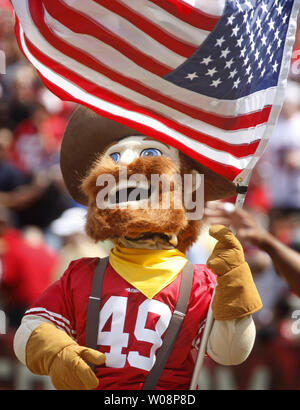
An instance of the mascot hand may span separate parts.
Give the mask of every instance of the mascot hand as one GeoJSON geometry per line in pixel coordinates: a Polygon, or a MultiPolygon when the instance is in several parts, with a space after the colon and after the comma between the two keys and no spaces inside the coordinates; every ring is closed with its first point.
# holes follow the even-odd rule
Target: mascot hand
{"type": "Polygon", "coordinates": [[[207,266],[218,276],[215,294],[212,304],[212,308],[215,319],[220,320],[235,320],[254,313],[262,308],[262,303],[254,282],[252,276],[249,266],[245,261],[243,249],[239,241],[229,229],[221,225],[215,225],[210,228],[209,234],[218,240],[218,241],[212,253],[207,262],[207,266]]]}
{"type": "Polygon", "coordinates": [[[95,389],[99,383],[98,379],[87,362],[97,365],[103,365],[105,362],[105,355],[93,349],[87,348],[79,345],[63,331],[58,329],[53,325],[49,323],[43,323],[36,328],[32,333],[26,345],[26,360],[27,366],[33,373],[43,375],[49,375],[55,388],[59,390],[86,390],[95,389]]]}
{"type": "Polygon", "coordinates": [[[220,276],[243,264],[245,262],[243,249],[239,241],[229,229],[224,226],[220,225],[215,225],[210,228],[209,232],[211,236],[218,240],[218,242],[215,247],[212,254],[207,261],[207,265],[216,275],[220,276]]]}

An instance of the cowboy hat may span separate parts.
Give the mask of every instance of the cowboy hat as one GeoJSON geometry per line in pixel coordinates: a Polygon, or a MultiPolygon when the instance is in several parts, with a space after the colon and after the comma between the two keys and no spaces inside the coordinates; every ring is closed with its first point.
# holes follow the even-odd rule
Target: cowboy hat
{"type": "MultiPolygon", "coordinates": [[[[80,106],[74,112],[69,121],[62,141],[60,162],[63,177],[67,188],[70,194],[75,201],[83,205],[88,205],[88,199],[81,189],[81,183],[96,159],[102,154],[109,145],[122,139],[129,136],[137,136],[144,135],[122,124],[100,116],[86,107],[80,106]]],[[[224,199],[236,195],[236,188],[234,183],[219,175],[191,158],[186,156],[192,168],[197,170],[200,174],[204,174],[204,190],[205,200],[210,201],[220,199],[224,199]]]]}

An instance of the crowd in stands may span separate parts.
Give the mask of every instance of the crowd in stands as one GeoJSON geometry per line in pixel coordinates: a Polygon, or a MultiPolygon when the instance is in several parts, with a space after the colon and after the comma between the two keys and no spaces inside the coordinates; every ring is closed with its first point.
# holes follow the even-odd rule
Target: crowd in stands
{"type": "MultiPolygon", "coordinates": [[[[61,275],[71,260],[84,256],[107,255],[109,244],[93,244],[84,233],[85,209],[73,202],[66,189],[60,172],[59,161],[60,144],[67,121],[75,107],[72,103],[63,102],[46,89],[35,70],[21,54],[14,35],[12,9],[8,0],[0,0],[0,48],[5,54],[6,72],[0,76],[0,310],[6,314],[6,335],[0,335],[0,389],[15,389],[14,368],[11,372],[3,370],[3,364],[8,357],[13,363],[12,338],[24,312],[42,291],[61,275]]],[[[264,305],[263,309],[254,316],[257,326],[257,340],[250,358],[242,365],[229,369],[218,366],[208,360],[202,376],[203,388],[274,389],[300,389],[300,323],[297,328],[296,322],[300,315],[300,298],[293,293],[284,279],[278,275],[270,259],[263,251],[245,244],[245,252],[264,305]]],[[[297,38],[285,103],[274,133],[264,154],[253,173],[245,206],[265,228],[286,245],[300,252],[300,50],[300,29],[297,38]]],[[[195,262],[204,263],[211,250],[212,243],[205,231],[188,256],[195,262]]]]}

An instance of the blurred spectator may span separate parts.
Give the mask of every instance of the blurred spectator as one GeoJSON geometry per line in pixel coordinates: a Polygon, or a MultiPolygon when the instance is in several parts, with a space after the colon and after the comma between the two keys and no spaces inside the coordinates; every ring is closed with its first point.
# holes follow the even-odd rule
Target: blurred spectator
{"type": "Polygon", "coordinates": [[[0,192],[11,192],[15,190],[20,186],[26,184],[26,178],[20,171],[12,162],[10,159],[10,149],[13,139],[13,135],[11,131],[7,129],[0,129],[0,192]]]}
{"type": "Polygon", "coordinates": [[[37,93],[41,85],[40,80],[34,68],[24,62],[23,62],[15,66],[12,78],[8,84],[7,75],[5,75],[4,87],[6,84],[10,89],[10,94],[6,94],[9,98],[10,118],[13,128],[16,128],[20,122],[28,118],[31,113],[31,107],[37,103],[37,93]]]}
{"type": "Polygon", "coordinates": [[[256,214],[261,216],[269,213],[272,207],[272,200],[269,185],[262,172],[261,167],[256,167],[253,171],[251,177],[250,183],[244,206],[249,209],[256,214]]]}
{"type": "Polygon", "coordinates": [[[64,273],[71,261],[84,257],[104,257],[108,256],[109,244],[97,244],[85,234],[85,225],[86,209],[80,207],[76,207],[67,210],[56,220],[50,225],[50,232],[59,237],[61,241],[60,262],[57,272],[57,277],[60,277],[64,273]]]}
{"type": "Polygon", "coordinates": [[[22,121],[20,121],[14,132],[15,136],[13,151],[16,163],[23,172],[31,174],[46,168],[49,166],[49,159],[43,145],[42,132],[43,123],[48,119],[48,115],[47,111],[43,105],[36,102],[36,103],[28,107],[28,117],[22,121]]]}
{"type": "Polygon", "coordinates": [[[285,210],[300,210],[300,110],[300,86],[297,82],[289,81],[286,93],[286,99],[278,122],[273,133],[265,153],[259,164],[258,168],[263,174],[270,193],[271,204],[273,208],[279,208],[285,210]]]}
{"type": "MultiPolygon", "coordinates": [[[[217,202],[215,203],[208,203],[205,212],[206,221],[209,225],[220,224],[232,227],[238,237],[243,244],[247,243],[266,253],[270,257],[275,269],[280,276],[286,280],[292,292],[295,292],[300,298],[300,254],[284,244],[265,229],[260,226],[252,215],[245,210],[235,208],[232,204],[217,202]]],[[[264,269],[267,265],[267,261],[265,263],[264,269]]]]}
{"type": "Polygon", "coordinates": [[[28,117],[20,122],[15,129],[14,135],[13,156],[17,166],[25,173],[37,173],[50,167],[54,164],[58,163],[61,140],[67,123],[67,117],[54,114],[51,115],[43,104],[36,102],[28,107],[28,117]]]}
{"type": "Polygon", "coordinates": [[[45,170],[34,173],[24,173],[16,166],[10,154],[10,147],[12,140],[12,133],[6,129],[0,129],[0,204],[10,209],[14,215],[14,223],[16,227],[23,227],[29,225],[35,225],[44,229],[68,207],[70,203],[70,199],[64,187],[60,173],[58,171],[58,164],[49,167],[45,170]]]}
{"type": "Polygon", "coordinates": [[[59,168],[59,160],[60,144],[68,118],[74,108],[74,104],[62,102],[44,87],[35,69],[24,57],[20,51],[15,38],[13,23],[13,12],[10,2],[5,0],[0,0],[0,49],[4,51],[6,56],[6,74],[0,77],[0,140],[6,139],[6,147],[0,152],[0,204],[9,208],[13,214],[13,223],[16,228],[24,228],[28,226],[36,226],[46,232],[51,222],[60,216],[62,212],[72,205],[71,199],[65,188],[59,168]]]}
{"type": "MultiPolygon", "coordinates": [[[[289,76],[291,80],[299,82],[300,78],[300,64],[299,66],[300,58],[300,25],[298,24],[293,52],[292,56],[290,74],[289,76]]],[[[298,21],[299,22],[300,21],[300,17],[299,16],[298,21]]]]}
{"type": "Polygon", "coordinates": [[[35,227],[28,227],[24,233],[9,226],[9,214],[4,208],[0,208],[0,286],[2,297],[2,302],[4,305],[8,320],[8,324],[10,328],[15,328],[20,325],[20,321],[25,311],[33,302],[51,283],[54,279],[54,274],[59,262],[59,257],[54,251],[45,245],[41,231],[35,227]]]}
{"type": "Polygon", "coordinates": [[[46,186],[44,181],[40,180],[36,180],[31,183],[29,177],[22,173],[13,162],[10,153],[10,149],[13,137],[11,132],[7,129],[0,129],[0,204],[14,211],[15,213],[28,207],[38,198],[44,193],[46,186]]]}
{"type": "Polygon", "coordinates": [[[256,248],[246,248],[245,257],[250,267],[253,277],[255,283],[262,300],[263,308],[254,315],[257,331],[264,327],[268,326],[274,321],[276,304],[289,293],[288,286],[285,280],[277,274],[270,258],[266,253],[256,248]],[[271,288],[273,292],[269,292],[271,288]]]}
{"type": "MultiPolygon", "coordinates": [[[[221,224],[232,227],[244,247],[246,260],[250,265],[254,280],[263,302],[263,309],[254,315],[257,332],[256,342],[250,357],[241,365],[232,367],[226,376],[230,381],[232,389],[261,389],[265,390],[290,389],[300,389],[300,329],[296,322],[300,315],[300,243],[296,232],[299,232],[299,212],[287,217],[286,213],[278,210],[272,211],[270,219],[266,218],[259,224],[250,212],[245,210],[234,209],[231,204],[220,202],[208,203],[205,212],[205,221],[208,225],[215,224],[221,224]]],[[[204,368],[209,371],[209,379],[212,384],[212,388],[221,388],[212,383],[225,371],[222,367],[214,365],[208,358],[204,368]]]]}

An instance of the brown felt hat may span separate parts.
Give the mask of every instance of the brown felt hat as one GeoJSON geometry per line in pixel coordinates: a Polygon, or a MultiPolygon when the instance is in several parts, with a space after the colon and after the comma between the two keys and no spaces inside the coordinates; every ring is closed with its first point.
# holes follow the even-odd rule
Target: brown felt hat
{"type": "MultiPolygon", "coordinates": [[[[70,119],[65,132],[61,148],[61,156],[60,161],[62,173],[66,186],[70,194],[75,201],[86,206],[89,201],[81,189],[81,182],[96,159],[111,144],[129,136],[144,135],[139,132],[117,122],[100,116],[88,108],[81,106],[75,110],[70,119]]],[[[204,174],[204,181],[205,199],[209,201],[228,198],[236,195],[236,187],[232,182],[210,170],[194,160],[189,158],[193,168],[197,169],[200,174],[204,174]]]]}

